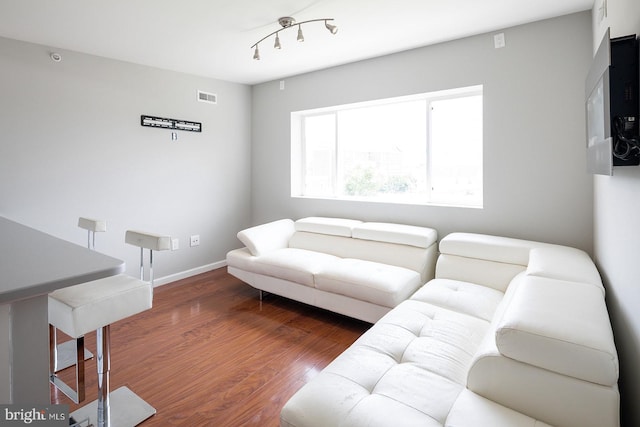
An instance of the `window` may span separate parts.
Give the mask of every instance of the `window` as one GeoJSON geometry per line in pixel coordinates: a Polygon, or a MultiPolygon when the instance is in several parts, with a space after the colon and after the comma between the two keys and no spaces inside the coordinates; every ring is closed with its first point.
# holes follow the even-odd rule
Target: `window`
{"type": "Polygon", "coordinates": [[[331,198],[421,204],[439,204],[459,206],[482,207],[482,86],[461,89],[292,113],[292,159],[292,197],[331,198]]]}

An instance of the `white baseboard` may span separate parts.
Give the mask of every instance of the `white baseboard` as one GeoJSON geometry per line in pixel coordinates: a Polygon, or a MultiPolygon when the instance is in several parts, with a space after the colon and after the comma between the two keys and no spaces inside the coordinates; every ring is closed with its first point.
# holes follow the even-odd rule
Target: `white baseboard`
{"type": "Polygon", "coordinates": [[[154,287],[156,287],[171,283],[175,281],[179,280],[193,276],[220,268],[225,267],[227,264],[225,260],[216,262],[198,267],[159,278],[154,278],[154,287]]]}

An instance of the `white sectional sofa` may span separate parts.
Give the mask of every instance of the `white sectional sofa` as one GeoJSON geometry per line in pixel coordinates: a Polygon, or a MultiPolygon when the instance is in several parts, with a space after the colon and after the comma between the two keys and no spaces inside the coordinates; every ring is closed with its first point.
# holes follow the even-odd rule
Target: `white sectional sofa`
{"type": "Polygon", "coordinates": [[[245,247],[231,251],[227,254],[228,272],[261,291],[265,291],[373,323],[397,305],[408,298],[421,286],[433,277],[437,255],[437,234],[435,229],[399,224],[365,222],[339,218],[310,217],[298,220],[284,219],[256,226],[239,232],[238,237],[245,247]]]}
{"type": "Polygon", "coordinates": [[[349,348],[295,394],[283,407],[280,420],[283,427],[377,426],[467,427],[619,427],[618,359],[604,297],[604,289],[598,271],[586,252],[566,247],[485,235],[454,233],[441,240],[435,278],[379,320],[349,348]]]}

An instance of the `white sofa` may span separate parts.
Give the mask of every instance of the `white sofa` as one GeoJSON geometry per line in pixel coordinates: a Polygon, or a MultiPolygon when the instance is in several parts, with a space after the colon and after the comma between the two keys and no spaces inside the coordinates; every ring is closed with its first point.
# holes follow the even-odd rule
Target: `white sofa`
{"type": "Polygon", "coordinates": [[[339,218],[310,217],[298,220],[284,219],[256,226],[239,232],[237,237],[246,247],[230,251],[227,255],[228,272],[261,291],[265,291],[372,323],[378,320],[394,307],[411,296],[418,288],[433,277],[437,255],[437,232],[430,228],[398,224],[365,222],[339,218]]]}
{"type": "Polygon", "coordinates": [[[619,427],[618,359],[604,297],[604,289],[597,269],[587,254],[574,248],[485,235],[454,233],[441,240],[435,278],[377,322],[349,348],[295,394],[283,407],[280,420],[283,427],[369,426],[529,427],[619,427]]]}

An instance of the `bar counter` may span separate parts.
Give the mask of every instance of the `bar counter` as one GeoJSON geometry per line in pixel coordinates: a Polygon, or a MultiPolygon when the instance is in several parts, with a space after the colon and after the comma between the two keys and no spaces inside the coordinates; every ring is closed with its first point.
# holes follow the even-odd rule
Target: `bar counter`
{"type": "Polygon", "coordinates": [[[50,404],[50,390],[48,380],[48,293],[57,289],[118,274],[124,271],[124,262],[55,237],[0,216],[0,403],[50,404]]]}

